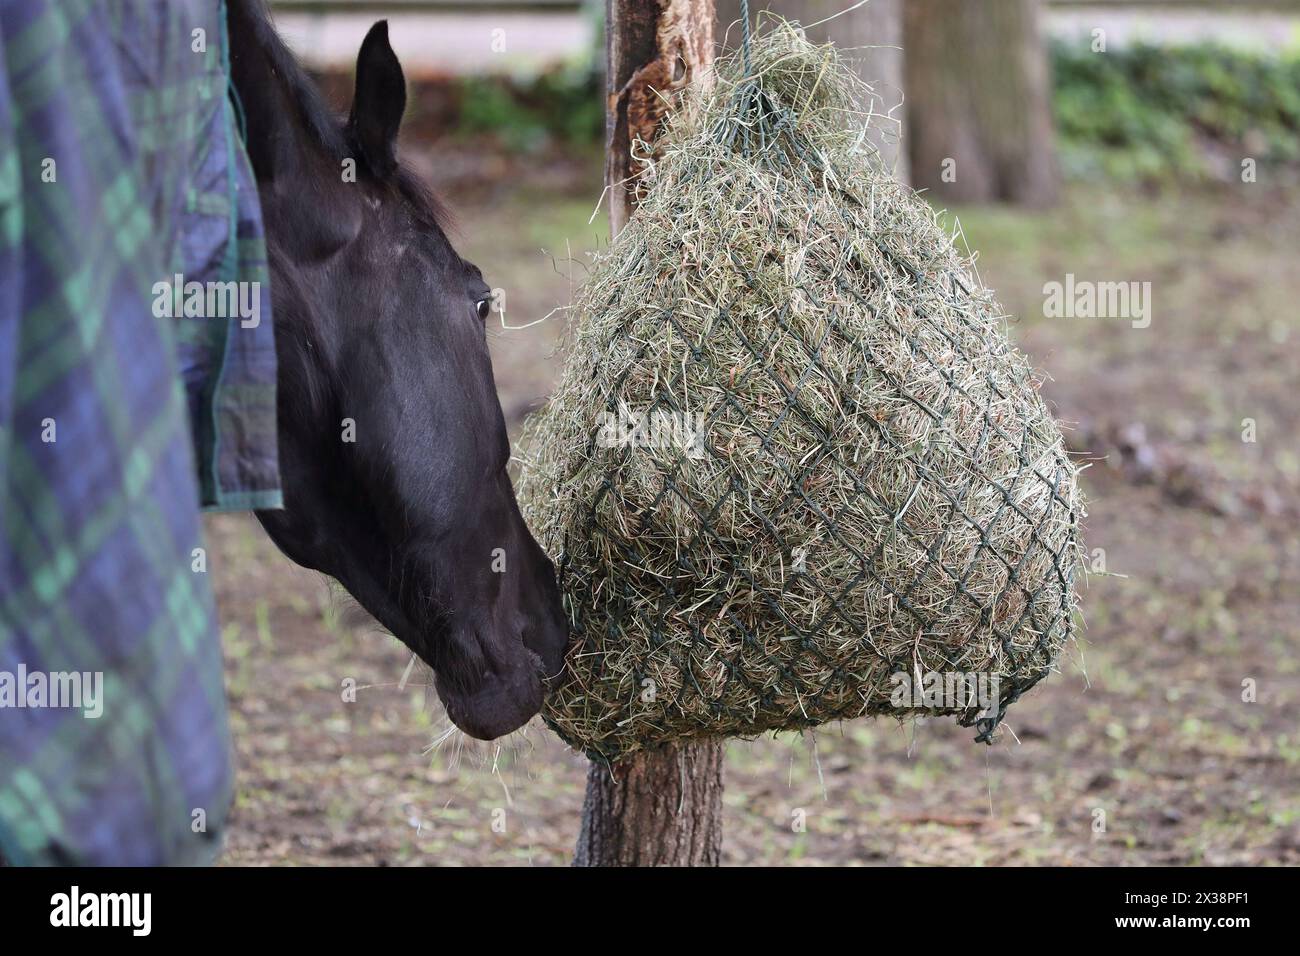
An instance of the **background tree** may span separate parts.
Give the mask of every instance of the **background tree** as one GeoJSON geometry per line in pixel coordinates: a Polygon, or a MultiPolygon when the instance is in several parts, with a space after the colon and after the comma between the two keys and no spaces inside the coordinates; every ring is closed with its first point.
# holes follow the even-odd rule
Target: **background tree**
{"type": "Polygon", "coordinates": [[[905,85],[908,105],[908,149],[913,185],[930,189],[938,199],[968,202],[1006,201],[1031,206],[1048,206],[1058,199],[1060,183],[1051,116],[1049,67],[1041,30],[1039,0],[994,0],[977,4],[963,0],[909,0],[904,6],[905,85]]]}

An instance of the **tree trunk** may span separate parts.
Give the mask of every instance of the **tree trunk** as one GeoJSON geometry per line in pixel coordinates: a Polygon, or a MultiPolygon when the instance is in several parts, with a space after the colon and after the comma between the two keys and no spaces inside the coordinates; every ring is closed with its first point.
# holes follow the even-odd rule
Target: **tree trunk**
{"type": "Polygon", "coordinates": [[[913,184],[929,189],[941,200],[964,202],[1002,201],[1038,207],[1054,204],[1059,196],[1059,171],[1054,150],[1049,67],[1041,33],[1039,0],[999,0],[993,3],[971,3],[966,0],[910,0],[905,4],[904,37],[908,107],[908,138],[913,184]]]}
{"type": "Polygon", "coordinates": [[[607,149],[606,182],[610,189],[611,236],[620,232],[632,208],[631,184],[641,170],[631,152],[636,141],[652,144],[675,95],[691,84],[708,82],[713,58],[714,0],[607,0],[606,38],[607,71],[606,145],[607,149]]]}
{"type": "Polygon", "coordinates": [[[722,835],[721,811],[723,748],[719,741],[668,746],[632,756],[609,767],[595,761],[589,766],[586,795],[575,861],[578,866],[717,866],[720,860],[722,835]]]}
{"type": "MultiPolygon", "coordinates": [[[[903,0],[874,0],[848,12],[856,0],[750,0],[751,18],[756,20],[759,10],[769,9],[788,19],[807,25],[806,34],[815,44],[833,41],[859,76],[872,87],[875,95],[860,105],[860,109],[874,113],[868,124],[868,141],[878,150],[882,160],[901,182],[908,182],[907,153],[900,145],[904,131],[904,107],[903,0]]],[[[719,42],[730,26],[737,24],[725,38],[729,48],[738,48],[740,44],[740,0],[718,0],[719,42]]]]}
{"type": "MultiPolygon", "coordinates": [[[[585,866],[718,865],[721,849],[722,743],[717,741],[669,746],[635,754],[610,766],[594,761],[589,768],[585,802],[574,864],[585,866]]],[[[634,140],[653,143],[672,95],[691,83],[706,82],[713,57],[714,0],[607,0],[607,152],[606,183],[609,188],[611,235],[617,235],[632,212],[631,184],[640,169],[631,154],[634,140]]]]}

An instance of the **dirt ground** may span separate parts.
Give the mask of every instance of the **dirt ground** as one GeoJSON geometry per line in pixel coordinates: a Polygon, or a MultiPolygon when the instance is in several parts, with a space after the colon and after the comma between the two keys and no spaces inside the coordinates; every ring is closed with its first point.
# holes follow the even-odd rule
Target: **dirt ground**
{"type": "MultiPolygon", "coordinates": [[[[1071,430],[1072,449],[1096,459],[1084,478],[1091,505],[1085,537],[1094,568],[1083,598],[1087,631],[1060,671],[1012,708],[1003,738],[988,748],[950,721],[863,722],[727,745],[724,860],[728,864],[1300,864],[1300,405],[1298,401],[1300,188],[1253,184],[1207,192],[1143,193],[1099,186],[1072,186],[1063,208],[1040,214],[981,209],[957,211],[980,271],[1013,317],[1012,335],[1052,377],[1045,389],[1071,430]],[[1043,318],[1044,282],[1079,279],[1151,281],[1152,322],[1143,330],[1124,320],[1043,318]],[[1257,441],[1242,442],[1243,419],[1254,419],[1257,441]]],[[[280,556],[250,516],[209,518],[210,555],[222,618],[238,772],[237,803],[225,857],[226,864],[563,865],[572,857],[587,765],[537,722],[500,744],[477,744],[452,731],[419,667],[403,679],[411,656],[394,638],[351,620],[346,595],[280,556]],[[358,684],[355,703],[342,700],[344,680],[358,684]]],[[[524,326],[568,300],[570,264],[598,241],[604,222],[587,223],[600,189],[595,156],[521,174],[508,168],[492,188],[457,178],[470,166],[452,151],[428,165],[460,214],[459,245],[507,295],[507,323],[524,326]]],[[[514,425],[545,396],[557,364],[548,354],[563,316],[522,331],[496,330],[492,341],[503,408],[514,425]]]]}

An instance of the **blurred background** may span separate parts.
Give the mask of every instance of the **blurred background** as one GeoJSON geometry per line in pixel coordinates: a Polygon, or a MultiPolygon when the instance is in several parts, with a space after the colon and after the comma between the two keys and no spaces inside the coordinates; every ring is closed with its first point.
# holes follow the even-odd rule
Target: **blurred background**
{"type": "MultiPolygon", "coordinates": [[[[1300,0],[874,0],[809,31],[836,41],[875,86],[881,150],[941,210],[1006,310],[1013,339],[1049,377],[1044,390],[1087,469],[1085,631],[1060,671],[1014,707],[1000,742],[987,749],[951,721],[863,722],[727,745],[724,863],[1138,864],[1300,864],[1300,305],[1300,0]],[[1145,316],[1062,317],[1049,305],[1051,283],[1150,283],[1145,316]]],[[[409,651],[351,613],[342,591],[281,557],[249,515],[206,519],[224,634],[239,787],[227,863],[567,864],[576,838],[587,764],[540,725],[490,746],[454,734],[421,670],[408,673],[409,651]],[[360,687],[352,703],[341,692],[348,677],[360,687]]],[[[505,316],[489,325],[498,389],[512,431],[546,396],[559,364],[554,351],[586,254],[608,242],[603,206],[603,4],[547,0],[272,0],[278,26],[341,110],[349,103],[354,55],[369,24],[384,16],[411,86],[403,142],[406,160],[431,181],[457,214],[456,244],[504,294],[505,316]]],[[[852,0],[775,0],[751,4],[811,24],[852,5],[852,0]]],[[[719,0],[719,42],[739,13],[735,0],[719,0]]]]}

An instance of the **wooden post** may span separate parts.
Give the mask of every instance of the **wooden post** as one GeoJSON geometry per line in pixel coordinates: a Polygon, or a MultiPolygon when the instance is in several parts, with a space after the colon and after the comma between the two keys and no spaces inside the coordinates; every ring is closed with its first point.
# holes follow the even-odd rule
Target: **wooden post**
{"type": "Polygon", "coordinates": [[[714,52],[713,31],[715,11],[713,0],[606,0],[607,107],[606,112],[606,182],[611,191],[610,215],[612,236],[619,234],[634,206],[628,190],[640,170],[631,153],[634,140],[652,143],[674,95],[690,84],[708,83],[714,52]]]}
{"type": "MultiPolygon", "coordinates": [[[[590,765],[575,866],[718,865],[721,853],[721,810],[723,751],[720,741],[665,746],[609,765],[595,761],[590,765]]],[[[609,188],[611,235],[616,236],[631,215],[634,200],[629,188],[639,170],[630,153],[635,140],[652,143],[674,93],[693,83],[707,82],[713,55],[714,0],[607,0],[607,44],[606,183],[609,188]]]]}
{"type": "Polygon", "coordinates": [[[633,755],[608,767],[595,761],[588,768],[587,787],[574,865],[580,866],[717,866],[721,858],[723,745],[719,740],[671,745],[633,755]]]}

